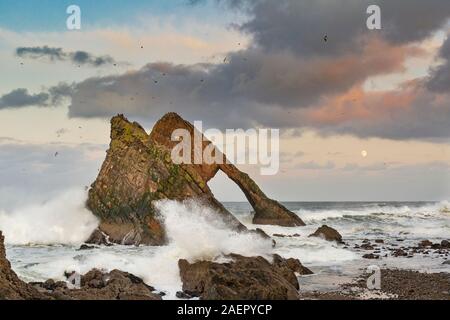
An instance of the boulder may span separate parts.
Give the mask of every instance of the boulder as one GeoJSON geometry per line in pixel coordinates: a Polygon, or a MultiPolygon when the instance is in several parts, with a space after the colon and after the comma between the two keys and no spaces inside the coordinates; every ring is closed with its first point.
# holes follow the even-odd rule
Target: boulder
{"type": "Polygon", "coordinates": [[[328,241],[335,241],[339,243],[343,243],[342,238],[338,231],[326,225],[324,225],[320,227],[312,234],[308,236],[311,237],[318,237],[328,241]]]}
{"type": "Polygon", "coordinates": [[[366,259],[379,259],[380,257],[379,255],[372,253],[368,254],[363,255],[363,258],[366,259]]]}
{"type": "Polygon", "coordinates": [[[4,243],[4,238],[0,230],[0,300],[18,300],[31,299],[35,300],[39,299],[46,299],[45,295],[41,294],[32,286],[20,280],[16,274],[11,268],[10,262],[6,258],[4,243]]]}
{"type": "Polygon", "coordinates": [[[430,241],[428,240],[424,240],[419,243],[419,247],[422,248],[430,247],[434,244],[430,241]]]}
{"type": "MultiPolygon", "coordinates": [[[[68,288],[67,283],[62,281],[56,282],[52,280],[48,280],[42,283],[33,283],[33,286],[40,291],[45,293],[55,299],[60,300],[161,300],[161,296],[155,292],[154,288],[145,284],[143,280],[129,273],[117,270],[105,273],[97,269],[93,269],[84,275],[80,276],[80,288],[68,288]]],[[[71,275],[70,272],[67,276],[71,275]]]]}
{"type": "Polygon", "coordinates": [[[445,249],[449,248],[450,250],[450,241],[446,240],[442,240],[440,246],[441,244],[441,248],[445,249]]]}
{"type": "Polygon", "coordinates": [[[409,254],[405,251],[401,249],[396,249],[398,250],[393,250],[395,251],[391,254],[395,257],[407,257],[408,255],[409,254]]]}
{"type": "Polygon", "coordinates": [[[284,259],[279,256],[274,256],[274,261],[271,263],[262,257],[245,257],[233,254],[228,257],[233,260],[224,264],[207,261],[203,261],[191,263],[183,259],[179,261],[180,276],[183,283],[183,296],[190,297],[199,297],[205,300],[295,300],[299,298],[298,291],[298,281],[295,273],[304,274],[308,274],[313,273],[308,269],[303,267],[299,261],[294,259],[284,259]]]}
{"type": "Polygon", "coordinates": [[[371,244],[369,243],[365,243],[361,245],[360,248],[364,250],[374,250],[374,246],[371,244]]]}
{"type": "MultiPolygon", "coordinates": [[[[154,205],[154,201],[165,199],[181,201],[194,198],[205,205],[215,209],[231,227],[241,231],[246,231],[245,227],[215,198],[207,184],[220,169],[240,187],[255,210],[254,224],[276,224],[284,226],[299,226],[304,224],[299,217],[274,200],[268,198],[250,177],[231,164],[227,163],[224,155],[220,154],[224,160],[223,164],[177,164],[172,161],[171,151],[180,141],[171,141],[172,133],[177,129],[186,129],[193,138],[195,134],[204,137],[192,125],[174,113],[169,113],[156,123],[150,135],[136,122],[131,123],[122,115],[114,116],[111,121],[111,141],[105,160],[95,181],[90,188],[87,206],[100,220],[99,227],[87,243],[106,243],[160,245],[167,243],[164,227],[159,218],[157,210],[154,205]]],[[[202,152],[192,144],[192,163],[195,153],[202,152]]],[[[204,138],[202,148],[210,147],[211,142],[204,138]]],[[[213,146],[213,152],[220,152],[213,146]]]]}

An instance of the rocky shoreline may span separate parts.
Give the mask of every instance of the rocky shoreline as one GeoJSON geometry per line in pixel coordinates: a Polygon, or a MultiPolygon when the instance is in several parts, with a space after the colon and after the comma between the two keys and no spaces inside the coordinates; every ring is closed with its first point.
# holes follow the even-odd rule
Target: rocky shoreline
{"type": "MultiPolygon", "coordinates": [[[[296,259],[285,259],[277,255],[273,256],[272,263],[262,257],[245,257],[235,254],[227,256],[230,262],[220,263],[201,261],[190,263],[182,258],[178,263],[184,290],[177,293],[177,297],[184,299],[198,298],[208,300],[252,299],[263,300],[295,300],[299,299],[298,291],[299,287],[297,275],[313,273],[296,259]]],[[[161,300],[165,294],[147,284],[140,278],[129,273],[117,270],[106,272],[94,269],[83,275],[76,276],[74,272],[69,271],[65,273],[66,281],[55,281],[51,279],[44,282],[26,283],[18,278],[6,256],[3,236],[0,231],[0,300],[147,300],[161,300]]]]}
{"type": "Polygon", "coordinates": [[[341,285],[339,289],[328,292],[306,292],[300,293],[300,299],[311,300],[450,300],[450,273],[427,273],[409,270],[391,269],[381,269],[381,290],[371,290],[367,289],[367,281],[368,275],[364,273],[353,282],[341,285]]]}

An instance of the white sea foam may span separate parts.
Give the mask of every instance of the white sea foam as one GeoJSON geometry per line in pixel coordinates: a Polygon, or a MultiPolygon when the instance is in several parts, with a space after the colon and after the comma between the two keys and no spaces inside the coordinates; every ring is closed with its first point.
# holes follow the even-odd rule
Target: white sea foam
{"type": "Polygon", "coordinates": [[[6,236],[6,242],[10,244],[24,245],[31,244],[79,244],[86,240],[99,223],[90,211],[85,208],[86,193],[81,190],[75,189],[64,192],[59,196],[49,201],[43,203],[25,206],[9,212],[0,211],[0,228],[6,236]]]}
{"type": "Polygon", "coordinates": [[[397,218],[406,218],[411,217],[415,218],[440,217],[450,216],[450,203],[447,201],[443,201],[435,204],[426,204],[419,206],[401,205],[401,206],[373,204],[359,207],[352,209],[348,209],[344,208],[340,209],[312,210],[297,210],[297,214],[307,223],[315,223],[329,219],[352,218],[367,216],[377,216],[385,218],[388,217],[396,219],[397,218]]]}
{"type": "MultiPolygon", "coordinates": [[[[167,232],[169,241],[168,245],[160,247],[133,247],[119,246],[107,247],[90,251],[75,251],[69,247],[42,248],[46,253],[38,255],[39,259],[33,259],[38,264],[17,270],[21,276],[29,280],[43,280],[47,278],[62,279],[64,271],[75,271],[84,273],[93,268],[98,268],[107,270],[118,269],[132,273],[143,278],[145,282],[160,290],[167,292],[169,298],[174,298],[177,291],[181,290],[181,281],[179,276],[178,259],[186,259],[192,262],[200,260],[222,260],[227,254],[235,253],[247,256],[255,256],[260,255],[268,257],[272,252],[272,242],[254,233],[243,233],[230,229],[222,219],[220,215],[210,208],[200,205],[194,201],[179,202],[166,200],[156,203],[167,232]],[[48,252],[57,250],[59,254],[54,255],[48,252]]],[[[23,247],[19,250],[30,250],[23,247]]],[[[17,250],[15,254],[21,254],[17,250]]]]}
{"type": "Polygon", "coordinates": [[[262,255],[266,255],[271,252],[272,245],[271,241],[263,238],[255,233],[244,233],[233,230],[224,222],[221,216],[208,207],[201,205],[194,201],[190,200],[182,203],[174,201],[165,200],[157,203],[156,205],[163,217],[170,244],[177,247],[181,255],[190,260],[195,260],[204,259],[211,260],[218,256],[233,253],[249,256],[262,255]]]}

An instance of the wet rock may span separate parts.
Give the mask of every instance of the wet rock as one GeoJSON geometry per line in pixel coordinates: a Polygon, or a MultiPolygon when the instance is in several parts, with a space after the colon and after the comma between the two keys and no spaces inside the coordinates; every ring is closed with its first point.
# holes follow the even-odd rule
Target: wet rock
{"type": "Polygon", "coordinates": [[[444,265],[450,265],[450,260],[447,260],[442,263],[444,265]]]}
{"type": "Polygon", "coordinates": [[[338,231],[326,225],[324,225],[320,227],[312,234],[308,236],[311,237],[318,237],[328,241],[335,241],[339,243],[343,243],[342,238],[342,237],[338,232],[338,231]]]}
{"type": "Polygon", "coordinates": [[[363,255],[363,258],[368,259],[379,259],[380,257],[380,256],[376,254],[370,253],[371,254],[367,254],[363,255]]]}
{"type": "Polygon", "coordinates": [[[396,250],[391,254],[395,257],[404,257],[408,256],[408,253],[401,249],[398,249],[396,250]]]}
{"type": "Polygon", "coordinates": [[[43,289],[47,292],[49,291],[64,290],[68,288],[67,285],[67,283],[63,281],[54,281],[53,279],[49,279],[42,283],[37,282],[31,283],[30,284],[32,285],[40,291],[41,291],[42,293],[43,289]]]}
{"type": "Polygon", "coordinates": [[[377,239],[376,238],[375,243],[382,244],[384,243],[384,240],[382,239],[377,239]]]}
{"type": "Polygon", "coordinates": [[[310,275],[314,273],[308,268],[302,265],[298,259],[291,258],[285,259],[275,253],[273,256],[273,262],[272,264],[278,268],[278,272],[282,273],[285,278],[290,280],[291,283],[298,289],[299,289],[297,278],[292,278],[292,272],[301,275],[310,275]]]}
{"type": "Polygon", "coordinates": [[[274,256],[274,260],[272,264],[262,257],[254,257],[250,258],[232,254],[230,257],[233,261],[221,264],[215,262],[203,261],[191,263],[185,260],[179,260],[180,275],[183,283],[183,292],[189,296],[198,297],[205,300],[227,300],[231,299],[246,300],[295,300],[299,298],[297,290],[298,282],[294,272],[303,273],[308,273],[312,271],[302,266],[298,260],[292,259],[284,259],[279,256],[274,256]]]}
{"type": "Polygon", "coordinates": [[[102,245],[107,246],[111,246],[112,244],[109,240],[109,236],[100,230],[98,229],[96,229],[90,236],[86,243],[91,244],[102,245]]]}
{"type": "MultiPolygon", "coordinates": [[[[117,270],[114,270],[108,273],[103,272],[97,269],[93,269],[84,275],[80,276],[80,288],[68,288],[66,282],[56,282],[49,280],[43,283],[35,283],[35,286],[46,289],[49,295],[55,299],[62,300],[152,300],[161,300],[161,296],[155,292],[154,288],[145,284],[143,280],[129,273],[117,270]]],[[[70,277],[74,273],[65,273],[70,277]]]]}
{"type": "Polygon", "coordinates": [[[10,262],[6,258],[4,243],[4,238],[2,233],[0,230],[0,300],[15,300],[32,299],[34,300],[39,299],[39,300],[48,298],[47,296],[40,292],[35,288],[31,285],[26,283],[19,279],[15,272],[11,268],[10,262]]]}
{"type": "Polygon", "coordinates": [[[366,250],[374,250],[374,246],[369,243],[364,243],[366,244],[362,244],[360,247],[361,249],[366,250]]]}
{"type": "Polygon", "coordinates": [[[419,245],[420,248],[425,248],[430,247],[434,244],[430,241],[428,240],[424,240],[420,242],[419,245]]]}
{"type": "Polygon", "coordinates": [[[450,248],[450,241],[446,240],[442,240],[441,243],[441,248],[450,248]]]}
{"type": "Polygon", "coordinates": [[[87,250],[97,249],[96,248],[95,246],[91,246],[86,244],[82,244],[79,248],[78,251],[87,250]]]}
{"type": "Polygon", "coordinates": [[[277,234],[273,234],[274,237],[286,238],[301,237],[301,235],[296,233],[291,235],[277,234]]]}
{"type": "Polygon", "coordinates": [[[191,299],[194,298],[190,295],[184,292],[180,291],[179,291],[177,292],[176,293],[176,297],[180,299],[191,299]]]}
{"type": "Polygon", "coordinates": [[[286,235],[280,234],[273,234],[274,237],[278,237],[283,238],[288,237],[286,235]]]}

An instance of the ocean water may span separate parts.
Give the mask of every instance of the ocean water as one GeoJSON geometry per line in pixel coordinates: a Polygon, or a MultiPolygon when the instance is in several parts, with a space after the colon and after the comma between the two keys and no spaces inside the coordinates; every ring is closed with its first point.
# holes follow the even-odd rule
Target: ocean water
{"type": "MultiPolygon", "coordinates": [[[[31,206],[12,212],[0,212],[0,228],[5,234],[7,241],[7,253],[14,269],[23,280],[30,281],[40,281],[48,279],[63,280],[64,271],[75,271],[84,273],[95,267],[106,270],[118,269],[130,272],[141,277],[149,284],[166,293],[166,299],[175,299],[175,293],[181,289],[177,263],[181,257],[193,261],[205,259],[224,262],[228,253],[236,253],[248,256],[262,255],[269,259],[274,252],[286,258],[298,258],[306,266],[314,270],[314,275],[300,277],[301,290],[332,290],[356,277],[370,265],[411,269],[429,272],[450,271],[449,266],[441,264],[447,257],[435,254],[416,255],[412,258],[396,258],[388,256],[379,260],[369,260],[361,258],[364,253],[353,249],[354,244],[360,244],[363,239],[382,239],[390,246],[415,246],[420,241],[426,239],[436,242],[450,238],[450,204],[446,202],[283,202],[286,207],[300,216],[307,225],[303,227],[287,228],[275,226],[257,226],[252,224],[252,209],[248,203],[228,202],[223,203],[236,217],[250,229],[261,227],[267,234],[300,235],[295,237],[275,237],[277,244],[273,249],[271,241],[265,240],[256,235],[240,234],[229,229],[211,209],[203,207],[192,201],[181,203],[170,201],[159,202],[158,206],[167,229],[169,245],[161,247],[135,247],[123,246],[101,247],[97,249],[78,251],[78,247],[96,226],[97,221],[82,205],[85,194],[79,191],[72,191],[59,199],[37,206],[31,206]],[[308,236],[324,223],[341,232],[347,247],[308,236]]],[[[381,248],[381,255],[389,252],[381,248]]]]}

